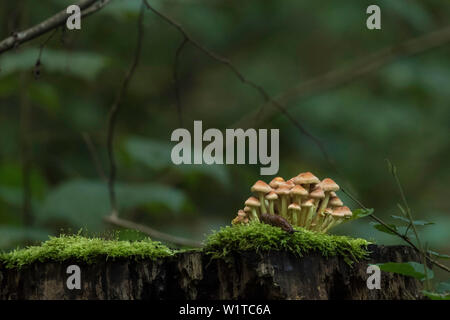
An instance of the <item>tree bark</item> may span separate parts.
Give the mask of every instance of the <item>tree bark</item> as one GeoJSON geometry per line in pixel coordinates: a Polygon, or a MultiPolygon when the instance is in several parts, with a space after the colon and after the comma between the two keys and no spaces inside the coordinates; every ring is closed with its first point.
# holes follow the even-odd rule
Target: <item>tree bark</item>
{"type": "Polygon", "coordinates": [[[238,299],[242,300],[255,299],[421,299],[422,283],[413,278],[381,272],[381,289],[368,290],[367,285],[367,268],[370,263],[421,261],[418,255],[411,247],[401,246],[385,246],[369,245],[371,253],[367,260],[356,263],[351,267],[340,257],[324,257],[319,253],[312,253],[301,258],[285,252],[274,252],[258,253],[251,251],[233,255],[230,260],[211,260],[209,256],[199,251],[179,253],[172,257],[155,260],[108,260],[102,259],[92,265],[75,261],[35,263],[21,270],[0,268],[0,299],[183,299],[198,300],[221,299],[238,299]],[[67,266],[77,264],[81,269],[81,289],[69,290],[65,284],[69,276],[66,272],[67,266]]]}

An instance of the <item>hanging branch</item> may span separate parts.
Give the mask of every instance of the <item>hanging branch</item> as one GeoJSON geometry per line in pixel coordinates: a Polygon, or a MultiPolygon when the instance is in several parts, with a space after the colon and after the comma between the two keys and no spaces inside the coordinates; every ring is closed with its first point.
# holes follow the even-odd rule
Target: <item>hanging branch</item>
{"type": "MultiPolygon", "coordinates": [[[[0,54],[17,47],[22,44],[38,37],[62,25],[65,25],[67,18],[70,16],[65,9],[51,17],[32,27],[22,31],[13,33],[14,34],[0,42],[0,54]]],[[[99,10],[111,1],[109,0],[82,0],[75,4],[75,5],[79,6],[82,11],[81,16],[86,17],[99,10]]]]}
{"type": "Polygon", "coordinates": [[[144,7],[142,5],[138,21],[138,36],[136,48],[134,52],[134,57],[131,65],[123,80],[122,84],[111,107],[108,115],[107,130],[107,148],[109,164],[109,169],[108,186],[111,211],[111,216],[116,217],[118,216],[118,210],[115,190],[116,166],[114,152],[114,134],[117,117],[121,106],[121,101],[128,87],[140,59],[142,46],[143,32],[144,31],[143,24],[144,7]]]}

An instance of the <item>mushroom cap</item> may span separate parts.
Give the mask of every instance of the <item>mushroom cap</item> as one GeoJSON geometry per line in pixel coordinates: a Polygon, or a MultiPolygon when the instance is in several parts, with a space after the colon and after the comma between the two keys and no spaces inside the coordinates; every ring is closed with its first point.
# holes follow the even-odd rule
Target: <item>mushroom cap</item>
{"type": "Polygon", "coordinates": [[[309,193],[309,196],[314,199],[321,199],[325,198],[325,194],[323,189],[321,187],[317,186],[309,193]]]}
{"type": "Polygon", "coordinates": [[[351,217],[352,215],[352,213],[350,209],[346,206],[342,206],[340,207],[334,208],[333,211],[334,212],[338,213],[346,217],[351,217]]]}
{"type": "Polygon", "coordinates": [[[327,207],[324,211],[325,214],[328,215],[332,214],[333,213],[333,209],[329,207],[327,207]]]}
{"type": "Polygon", "coordinates": [[[265,198],[268,200],[274,200],[278,199],[278,195],[273,191],[272,191],[266,195],[265,198]]]}
{"type": "Polygon", "coordinates": [[[315,175],[310,172],[303,172],[305,173],[300,173],[300,174],[293,178],[294,183],[297,184],[306,184],[319,183],[320,181],[315,175]]]}
{"type": "Polygon", "coordinates": [[[326,192],[337,191],[340,189],[338,185],[331,179],[329,178],[325,178],[320,184],[322,189],[326,192]]]}
{"type": "Polygon", "coordinates": [[[272,189],[268,184],[261,180],[259,180],[251,187],[251,191],[254,192],[258,192],[267,193],[271,191],[272,189]]]}
{"type": "Polygon", "coordinates": [[[290,193],[290,188],[284,185],[279,186],[276,190],[275,188],[274,192],[278,195],[289,195],[290,193]]]}
{"type": "Polygon", "coordinates": [[[301,209],[301,207],[296,203],[291,203],[288,207],[288,209],[298,211],[302,210],[301,209]]]}
{"type": "Polygon", "coordinates": [[[302,207],[311,207],[315,204],[314,203],[313,199],[309,199],[307,200],[302,202],[302,207]]]}
{"type": "Polygon", "coordinates": [[[243,212],[247,212],[246,213],[251,211],[251,208],[249,206],[245,206],[243,210],[245,211],[243,212]]]}
{"type": "Polygon", "coordinates": [[[260,201],[254,197],[250,197],[245,201],[245,205],[251,207],[260,207],[261,205],[260,201]]]}
{"type": "Polygon", "coordinates": [[[274,188],[274,189],[278,188],[280,182],[285,182],[284,178],[280,177],[275,177],[275,179],[274,177],[270,183],[269,182],[270,187],[274,188]]]}
{"type": "Polygon", "coordinates": [[[246,212],[245,214],[244,210],[239,210],[238,212],[238,216],[242,218],[245,218],[246,216],[246,212]]]}
{"type": "Polygon", "coordinates": [[[331,198],[332,197],[337,197],[337,196],[336,192],[332,191],[330,193],[331,198]]]}
{"type": "Polygon", "coordinates": [[[333,197],[331,197],[329,201],[329,205],[332,207],[339,207],[343,206],[343,203],[339,197],[335,196],[333,197]]]}
{"type": "Polygon", "coordinates": [[[302,196],[307,196],[309,192],[300,185],[296,185],[290,190],[291,194],[302,196]]]}
{"type": "Polygon", "coordinates": [[[333,210],[332,214],[333,218],[344,218],[345,216],[344,214],[335,210],[333,210]]]}

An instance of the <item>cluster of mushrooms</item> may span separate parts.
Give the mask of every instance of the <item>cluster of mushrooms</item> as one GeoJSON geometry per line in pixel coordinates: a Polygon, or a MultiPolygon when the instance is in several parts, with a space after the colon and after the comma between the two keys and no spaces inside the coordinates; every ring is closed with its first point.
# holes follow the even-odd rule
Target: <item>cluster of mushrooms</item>
{"type": "Polygon", "coordinates": [[[244,209],[238,211],[237,217],[233,219],[232,224],[247,224],[251,221],[255,221],[259,222],[272,215],[281,217],[292,225],[322,233],[326,233],[329,229],[338,225],[347,219],[352,218],[352,212],[348,207],[343,205],[343,203],[336,193],[340,188],[332,179],[326,178],[321,181],[311,172],[304,172],[286,181],[281,177],[276,177],[268,184],[259,179],[251,188],[256,197],[251,197],[246,200],[244,209]]]}

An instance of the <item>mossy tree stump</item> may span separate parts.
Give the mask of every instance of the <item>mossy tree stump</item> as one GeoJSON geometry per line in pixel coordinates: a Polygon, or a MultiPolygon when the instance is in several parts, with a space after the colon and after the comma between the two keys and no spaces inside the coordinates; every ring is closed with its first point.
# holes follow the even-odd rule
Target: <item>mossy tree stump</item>
{"type": "Polygon", "coordinates": [[[139,260],[122,258],[112,260],[100,259],[91,263],[74,260],[59,262],[35,262],[20,269],[0,267],[0,299],[239,299],[243,300],[250,299],[414,299],[421,298],[422,285],[419,281],[409,277],[381,272],[381,289],[368,290],[367,285],[367,268],[370,263],[420,261],[418,254],[411,248],[404,246],[386,246],[368,245],[370,253],[367,258],[354,263],[351,267],[341,256],[324,257],[320,252],[311,252],[301,257],[292,253],[280,251],[270,251],[258,252],[254,251],[234,252],[226,259],[211,259],[211,256],[201,251],[190,251],[153,259],[144,258],[139,260]],[[81,289],[68,290],[66,283],[68,277],[67,266],[77,264],[81,270],[81,289]]]}

